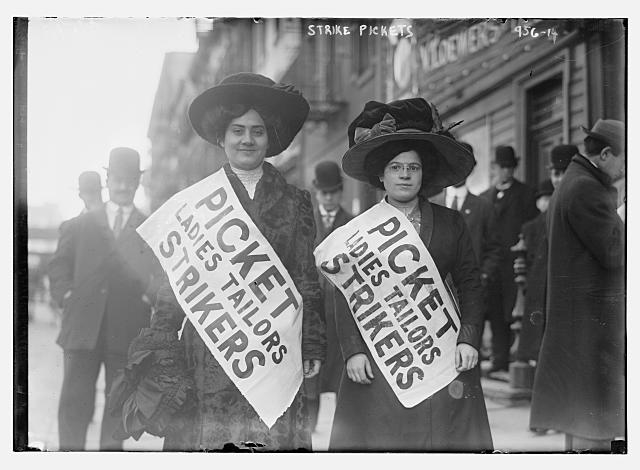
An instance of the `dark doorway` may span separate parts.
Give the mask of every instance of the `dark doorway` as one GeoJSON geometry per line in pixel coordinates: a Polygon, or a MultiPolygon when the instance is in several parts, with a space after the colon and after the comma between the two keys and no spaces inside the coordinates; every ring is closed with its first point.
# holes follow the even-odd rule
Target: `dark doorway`
{"type": "Polygon", "coordinates": [[[564,108],[562,90],[562,77],[559,75],[543,82],[527,91],[527,147],[526,182],[535,187],[541,181],[549,177],[547,167],[549,163],[551,149],[555,146],[561,144],[563,139],[563,122],[564,108]]]}

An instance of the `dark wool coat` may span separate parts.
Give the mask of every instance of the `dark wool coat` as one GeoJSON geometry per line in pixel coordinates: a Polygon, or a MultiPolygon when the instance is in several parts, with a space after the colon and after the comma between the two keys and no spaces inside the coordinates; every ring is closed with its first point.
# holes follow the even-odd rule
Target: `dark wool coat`
{"type": "MultiPolygon", "coordinates": [[[[399,401],[376,365],[360,333],[343,296],[339,296],[336,305],[336,316],[339,340],[345,361],[355,354],[364,353],[368,356],[375,378],[370,385],[355,384],[343,373],[337,399],[337,405],[329,450],[414,451],[477,451],[492,450],[493,446],[481,384],[479,366],[462,373],[448,386],[413,408],[405,408],[399,401]]],[[[483,317],[483,304],[478,269],[466,223],[458,212],[421,200],[422,220],[420,237],[428,248],[442,278],[450,274],[458,291],[462,320],[458,340],[479,349],[483,317]]]]}
{"type": "Polygon", "coordinates": [[[526,184],[514,179],[511,187],[503,192],[503,198],[498,198],[499,191],[493,187],[484,192],[479,196],[492,204],[495,212],[495,224],[497,228],[498,238],[502,247],[502,256],[498,271],[498,277],[492,285],[494,291],[500,292],[502,299],[501,305],[490,306],[490,308],[501,308],[505,321],[510,322],[517,294],[517,287],[514,280],[513,267],[515,256],[509,249],[518,242],[523,223],[532,219],[539,213],[535,203],[535,191],[526,184]]]}
{"type": "Polygon", "coordinates": [[[525,306],[516,357],[517,360],[524,361],[532,360],[537,361],[545,323],[546,309],[546,291],[548,248],[546,221],[547,213],[541,213],[534,219],[524,224],[522,230],[524,241],[526,245],[526,263],[527,267],[526,280],[525,306]]]}
{"type": "MultiPolygon", "coordinates": [[[[496,278],[502,258],[502,247],[498,235],[498,231],[495,222],[495,216],[492,205],[485,199],[472,193],[468,192],[464,200],[463,205],[459,209],[467,225],[473,248],[481,273],[485,274],[491,278],[496,278]]],[[[443,191],[436,196],[429,198],[429,201],[446,207],[445,191],[443,191]]]]}
{"type": "Polygon", "coordinates": [[[604,440],[625,435],[625,298],[624,268],[625,262],[624,224],[616,212],[616,191],[611,185],[609,177],[581,156],[576,156],[572,160],[559,187],[551,198],[548,214],[549,253],[547,319],[534,386],[531,415],[531,427],[557,430],[587,439],[604,440]]]}
{"type": "MultiPolygon", "coordinates": [[[[337,392],[342,371],[343,363],[336,332],[336,328],[334,302],[334,296],[339,294],[337,291],[324,277],[320,276],[320,284],[322,289],[324,310],[327,332],[327,353],[326,361],[323,365],[319,379],[320,383],[319,392],[337,392]]],[[[335,229],[344,225],[353,218],[352,214],[340,207],[337,212],[332,226],[328,229],[325,228],[320,214],[318,210],[315,211],[315,219],[317,231],[316,236],[316,246],[326,238],[335,229]]]]}
{"type": "Polygon", "coordinates": [[[469,192],[464,200],[463,204],[460,211],[467,225],[478,264],[482,273],[486,274],[491,278],[495,278],[498,272],[502,257],[502,251],[497,232],[494,213],[492,205],[485,200],[469,192]]]}
{"type": "MultiPolygon", "coordinates": [[[[311,449],[311,435],[304,401],[300,391],[288,409],[269,430],[209,351],[190,322],[186,321],[182,335],[187,365],[193,372],[197,398],[196,411],[187,431],[167,436],[165,442],[165,450],[187,450],[220,449],[228,442],[240,448],[245,441],[263,444],[265,450],[311,449]]],[[[313,212],[309,193],[288,185],[275,168],[265,161],[263,177],[258,182],[253,201],[227,163],[224,168],[234,190],[245,210],[273,248],[289,273],[303,299],[302,359],[325,359],[325,326],[321,311],[321,295],[313,255],[315,232],[313,212]]],[[[159,331],[174,332],[179,330],[184,319],[184,312],[177,302],[169,284],[164,284],[156,310],[152,320],[152,328],[159,331]]]]}
{"type": "Polygon", "coordinates": [[[145,293],[153,302],[155,289],[152,274],[157,271],[157,260],[150,249],[135,230],[146,218],[134,208],[117,241],[108,223],[108,219],[104,206],[98,210],[85,213],[62,224],[58,246],[49,266],[49,273],[52,297],[63,309],[61,327],[57,342],[64,350],[91,350],[96,348],[101,330],[105,341],[104,346],[108,352],[126,355],[129,344],[142,328],[148,327],[151,314],[151,305],[143,300],[145,293]],[[65,301],[63,297],[69,289],[72,293],[65,301]]]}

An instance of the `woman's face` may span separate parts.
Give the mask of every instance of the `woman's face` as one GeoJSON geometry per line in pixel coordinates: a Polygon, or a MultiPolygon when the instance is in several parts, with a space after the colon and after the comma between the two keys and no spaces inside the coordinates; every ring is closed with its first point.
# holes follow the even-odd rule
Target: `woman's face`
{"type": "Polygon", "coordinates": [[[244,170],[252,170],[260,166],[264,160],[268,146],[268,137],[265,124],[261,116],[255,110],[251,109],[243,115],[232,120],[228,126],[222,143],[227,157],[231,165],[236,168],[244,170]]]}
{"type": "Polygon", "coordinates": [[[396,202],[403,203],[411,201],[415,198],[420,190],[422,183],[422,163],[417,151],[411,150],[399,154],[387,164],[380,179],[383,184],[390,202],[396,202]]]}

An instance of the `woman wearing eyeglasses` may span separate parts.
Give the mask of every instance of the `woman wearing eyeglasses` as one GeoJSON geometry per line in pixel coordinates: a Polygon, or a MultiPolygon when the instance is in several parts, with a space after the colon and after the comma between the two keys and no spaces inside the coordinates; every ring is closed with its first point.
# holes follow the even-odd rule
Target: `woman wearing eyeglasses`
{"type": "Polygon", "coordinates": [[[420,97],[387,103],[369,102],[348,129],[350,147],[342,159],[345,174],[384,190],[386,202],[402,212],[417,232],[434,261],[443,280],[450,275],[457,293],[461,317],[455,353],[456,378],[448,385],[414,407],[406,408],[401,404],[372,357],[343,296],[338,296],[336,303],[337,330],[346,367],[340,385],[329,450],[382,451],[490,451],[493,447],[481,385],[478,358],[484,308],[479,274],[469,234],[462,216],[456,211],[428,203],[427,198],[466,178],[475,164],[474,156],[443,128],[435,106],[420,97]]]}

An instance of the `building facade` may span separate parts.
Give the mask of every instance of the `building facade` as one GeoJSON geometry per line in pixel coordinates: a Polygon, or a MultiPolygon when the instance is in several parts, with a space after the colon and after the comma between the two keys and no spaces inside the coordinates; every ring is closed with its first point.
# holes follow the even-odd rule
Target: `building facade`
{"type": "MultiPolygon", "coordinates": [[[[187,119],[187,107],[195,96],[233,72],[253,71],[296,86],[310,102],[311,112],[305,125],[288,150],[272,160],[291,184],[311,190],[315,164],[323,160],[339,161],[348,147],[347,126],[369,100],[386,101],[419,95],[436,104],[445,125],[464,121],[452,130],[457,138],[473,145],[478,164],[467,182],[473,192],[481,192],[491,184],[490,162],[497,145],[512,145],[521,159],[516,176],[534,185],[546,177],[550,148],[560,143],[581,143],[583,136],[580,125],[590,126],[600,117],[626,120],[626,23],[621,20],[552,20],[314,19],[284,18],[250,19],[202,19],[197,22],[198,51],[193,55],[167,54],[148,131],[152,144],[151,195],[153,210],[172,194],[217,170],[224,162],[223,151],[195,136],[187,119]]],[[[357,215],[379,199],[382,194],[353,179],[345,178],[344,205],[357,215]]]]}
{"type": "Polygon", "coordinates": [[[387,100],[408,96],[422,96],[436,104],[445,123],[463,122],[453,130],[457,138],[473,145],[478,163],[468,181],[470,189],[477,193],[489,187],[491,180],[490,162],[498,145],[512,145],[520,159],[517,176],[533,186],[547,177],[550,148],[562,143],[580,144],[584,137],[580,125],[589,127],[600,117],[625,120],[626,82],[626,26],[622,20],[420,20],[414,22],[415,38],[400,40],[390,53],[394,73],[389,83],[387,100]]]}

